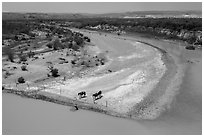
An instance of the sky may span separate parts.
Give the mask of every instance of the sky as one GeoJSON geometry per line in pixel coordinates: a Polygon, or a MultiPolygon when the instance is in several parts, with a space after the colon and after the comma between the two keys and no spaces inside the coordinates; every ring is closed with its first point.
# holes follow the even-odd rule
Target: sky
{"type": "Polygon", "coordinates": [[[132,11],[155,11],[174,10],[178,11],[189,10],[202,10],[202,3],[200,2],[148,2],[94,2],[65,2],[3,2],[2,5],[2,11],[5,12],[33,12],[54,13],[97,13],[95,14],[106,13],[123,12],[132,11]]]}

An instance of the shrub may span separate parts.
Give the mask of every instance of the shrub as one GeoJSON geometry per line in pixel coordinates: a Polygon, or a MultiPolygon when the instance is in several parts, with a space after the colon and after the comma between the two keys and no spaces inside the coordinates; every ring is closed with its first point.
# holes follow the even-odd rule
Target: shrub
{"type": "Polygon", "coordinates": [[[71,60],[72,65],[75,65],[76,64],[75,60],[71,60]]]}
{"type": "Polygon", "coordinates": [[[88,37],[87,42],[90,42],[90,39],[88,37]]]}
{"type": "Polygon", "coordinates": [[[25,55],[19,55],[20,62],[24,62],[28,60],[27,59],[25,55]]]}
{"type": "Polygon", "coordinates": [[[31,51],[27,53],[28,57],[30,58],[34,56],[35,54],[35,53],[31,51]]]}
{"type": "Polygon", "coordinates": [[[8,71],[6,71],[5,75],[5,79],[6,78],[12,75],[13,74],[8,71]]]}
{"type": "Polygon", "coordinates": [[[88,42],[90,42],[90,38],[89,38],[86,36],[84,36],[84,39],[88,42]]]}
{"type": "Polygon", "coordinates": [[[56,69],[52,69],[51,72],[52,76],[54,77],[58,77],[59,76],[58,71],[58,69],[54,68],[56,69]]]}
{"type": "Polygon", "coordinates": [[[14,62],[14,54],[13,50],[9,47],[6,47],[4,53],[5,51],[5,53],[8,57],[8,59],[12,62],[14,62]]]}
{"type": "Polygon", "coordinates": [[[26,65],[22,65],[24,66],[21,66],[22,71],[26,71],[27,70],[27,66],[26,65]]]}
{"type": "Polygon", "coordinates": [[[19,83],[25,83],[25,81],[23,77],[19,77],[18,80],[19,83]]]}
{"type": "Polygon", "coordinates": [[[46,45],[48,48],[52,48],[53,46],[53,44],[52,43],[49,43],[46,45]]]}
{"type": "Polygon", "coordinates": [[[186,46],[185,48],[189,50],[195,50],[195,47],[193,46],[186,46]]]}
{"type": "Polygon", "coordinates": [[[106,64],[104,63],[107,62],[107,59],[104,53],[99,53],[97,56],[101,64],[102,65],[106,64]]]}
{"type": "Polygon", "coordinates": [[[82,45],[84,41],[82,40],[84,39],[78,36],[76,36],[75,35],[74,40],[76,43],[76,44],[81,46],[82,45]]]}
{"type": "Polygon", "coordinates": [[[60,43],[59,39],[56,39],[53,43],[53,49],[56,50],[60,49],[64,46],[60,43]]]}

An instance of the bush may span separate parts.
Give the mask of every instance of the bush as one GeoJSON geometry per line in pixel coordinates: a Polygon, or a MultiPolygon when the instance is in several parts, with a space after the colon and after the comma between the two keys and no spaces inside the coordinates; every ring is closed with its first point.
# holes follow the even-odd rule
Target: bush
{"type": "Polygon", "coordinates": [[[90,39],[88,37],[87,42],[90,42],[90,39]]]}
{"type": "Polygon", "coordinates": [[[52,48],[53,46],[53,44],[52,43],[49,43],[46,45],[48,48],[52,48]]]}
{"type": "Polygon", "coordinates": [[[189,50],[195,50],[195,47],[193,46],[186,46],[185,48],[189,50]]]}
{"type": "Polygon", "coordinates": [[[5,75],[5,79],[6,78],[12,75],[13,74],[8,71],[6,71],[5,75]]]}
{"type": "Polygon", "coordinates": [[[102,65],[106,64],[104,63],[107,62],[107,59],[104,53],[100,53],[97,55],[97,59],[98,57],[100,64],[101,62],[101,66],[102,65]]]}
{"type": "Polygon", "coordinates": [[[84,41],[82,40],[84,39],[78,36],[74,36],[74,41],[75,41],[77,45],[81,46],[82,45],[84,41]]]}
{"type": "Polygon", "coordinates": [[[19,55],[20,62],[24,62],[28,60],[27,59],[25,55],[19,55]]]}
{"type": "Polygon", "coordinates": [[[18,80],[19,83],[25,83],[25,81],[23,77],[19,77],[18,80]]]}
{"type": "Polygon", "coordinates": [[[71,60],[72,65],[75,65],[76,64],[75,60],[71,60]]]}
{"type": "Polygon", "coordinates": [[[51,72],[52,76],[54,77],[58,77],[59,76],[58,71],[58,69],[54,68],[56,69],[52,69],[51,72]]]}
{"type": "Polygon", "coordinates": [[[53,49],[56,50],[60,49],[64,46],[60,43],[59,39],[56,39],[53,43],[53,49]]]}
{"type": "Polygon", "coordinates": [[[28,66],[25,65],[21,66],[22,71],[27,71],[27,67],[28,66]]]}
{"type": "Polygon", "coordinates": [[[89,38],[86,36],[84,36],[84,39],[88,42],[90,42],[90,38],[89,38]]]}
{"type": "Polygon", "coordinates": [[[35,53],[31,51],[27,53],[28,57],[30,58],[34,56],[35,54],[35,53]]]}
{"type": "Polygon", "coordinates": [[[6,47],[4,53],[5,51],[5,53],[8,57],[8,59],[12,62],[14,62],[14,54],[13,50],[9,47],[6,47]]]}

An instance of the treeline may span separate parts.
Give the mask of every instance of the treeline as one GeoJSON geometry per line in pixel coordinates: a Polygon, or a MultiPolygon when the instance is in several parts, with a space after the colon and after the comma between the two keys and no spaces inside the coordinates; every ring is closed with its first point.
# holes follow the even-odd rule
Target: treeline
{"type": "Polygon", "coordinates": [[[202,18],[142,18],[132,19],[114,18],[79,18],[79,19],[59,20],[36,20],[31,22],[37,22],[32,24],[31,23],[25,20],[21,21],[2,21],[3,34],[21,32],[28,32],[28,30],[35,26],[39,23],[43,22],[47,22],[54,21],[58,23],[62,23],[66,21],[70,21],[75,22],[71,25],[79,28],[83,28],[87,26],[93,26],[109,24],[107,25],[113,25],[120,28],[122,27],[125,28],[129,26],[133,27],[138,26],[150,27],[155,28],[163,28],[170,29],[175,31],[179,31],[184,29],[190,31],[202,31],[202,18]]]}
{"type": "Polygon", "coordinates": [[[23,33],[28,34],[31,29],[32,29],[33,25],[30,23],[26,21],[2,21],[2,33],[5,34],[14,34],[14,35],[19,33],[23,33]]]}
{"type": "Polygon", "coordinates": [[[95,18],[91,19],[77,19],[71,20],[78,23],[78,27],[81,28],[85,27],[86,26],[94,26],[107,24],[109,25],[113,25],[119,27],[124,26],[122,27],[132,26],[130,27],[140,26],[158,28],[163,28],[179,31],[183,29],[191,31],[202,31],[202,19],[200,18],[146,18],[128,19],[109,18],[95,18]]]}
{"type": "Polygon", "coordinates": [[[201,48],[202,42],[202,18],[145,18],[129,19],[109,18],[96,18],[94,19],[76,19],[72,21],[79,25],[72,24],[75,27],[81,28],[85,28],[89,29],[89,28],[98,26],[97,29],[98,29],[102,28],[103,32],[105,30],[106,32],[107,25],[110,29],[112,27],[116,27],[118,31],[133,32],[150,34],[153,36],[163,37],[173,39],[179,39],[191,44],[198,45],[199,48],[201,48]]]}

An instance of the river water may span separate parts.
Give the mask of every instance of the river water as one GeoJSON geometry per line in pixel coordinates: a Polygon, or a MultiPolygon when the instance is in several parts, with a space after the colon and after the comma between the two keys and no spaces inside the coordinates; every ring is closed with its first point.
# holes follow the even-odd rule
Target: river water
{"type": "Polygon", "coordinates": [[[111,134],[175,134],[201,134],[202,129],[201,128],[201,110],[196,110],[200,108],[193,106],[197,103],[192,102],[190,106],[182,104],[186,102],[182,99],[173,109],[168,111],[162,116],[156,120],[150,121],[145,120],[137,121],[109,116],[104,114],[83,110],[79,110],[74,112],[70,111],[70,107],[56,104],[39,100],[30,99],[10,94],[2,94],[2,111],[3,109],[2,117],[2,128],[3,134],[111,134]],[[176,108],[179,106],[181,108],[176,108]]]}

